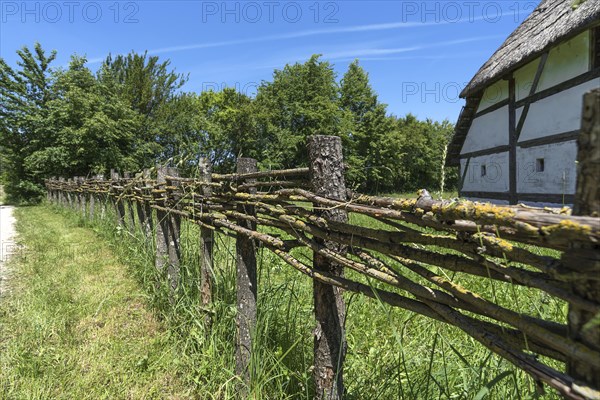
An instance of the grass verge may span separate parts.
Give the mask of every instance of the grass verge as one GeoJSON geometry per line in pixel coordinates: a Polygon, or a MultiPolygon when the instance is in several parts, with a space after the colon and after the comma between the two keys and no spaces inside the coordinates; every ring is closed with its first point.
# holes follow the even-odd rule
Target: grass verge
{"type": "Polygon", "coordinates": [[[128,273],[128,268],[115,257],[111,248],[91,230],[78,227],[76,221],[57,214],[45,207],[28,207],[16,209],[17,230],[26,249],[12,260],[11,294],[0,300],[0,399],[177,399],[190,397],[191,390],[185,384],[178,366],[178,352],[169,333],[147,308],[145,295],[128,273]]]}

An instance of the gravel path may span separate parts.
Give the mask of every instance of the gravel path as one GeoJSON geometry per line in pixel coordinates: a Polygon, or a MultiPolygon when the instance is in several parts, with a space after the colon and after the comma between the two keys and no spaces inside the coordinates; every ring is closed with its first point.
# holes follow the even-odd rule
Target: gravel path
{"type": "Polygon", "coordinates": [[[15,232],[14,226],[15,220],[13,213],[14,207],[10,206],[0,205],[0,297],[4,294],[7,289],[6,283],[9,275],[6,266],[6,262],[16,247],[16,243],[14,242],[15,232]]]}

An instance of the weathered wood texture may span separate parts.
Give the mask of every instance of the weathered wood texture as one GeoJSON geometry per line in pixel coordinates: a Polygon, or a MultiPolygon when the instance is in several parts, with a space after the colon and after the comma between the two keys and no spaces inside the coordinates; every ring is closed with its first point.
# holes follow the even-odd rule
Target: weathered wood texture
{"type": "MultiPolygon", "coordinates": [[[[576,195],[573,213],[577,215],[600,215],[600,89],[596,89],[584,96],[581,133],[578,142],[578,167],[576,195]]],[[[584,310],[575,305],[571,304],[569,310],[568,318],[571,337],[575,340],[582,342],[591,348],[600,351],[600,313],[584,310]]],[[[598,271],[600,267],[600,246],[596,244],[573,242],[570,249],[564,254],[563,259],[573,256],[579,256],[579,263],[584,263],[586,267],[598,271]],[[589,254],[588,258],[582,261],[582,254],[589,254]]],[[[600,388],[600,367],[577,359],[570,359],[568,366],[568,372],[575,378],[600,388]]],[[[600,278],[597,273],[590,273],[589,279],[580,279],[573,282],[572,289],[575,294],[591,301],[600,301],[600,278]]]]}
{"type": "MultiPolygon", "coordinates": [[[[121,196],[117,195],[113,196],[114,205],[118,223],[120,227],[125,227],[125,211],[124,202],[121,196]]],[[[113,184],[118,183],[120,179],[119,173],[112,169],[111,169],[110,173],[113,184]]]]}
{"type": "MultiPolygon", "coordinates": [[[[340,288],[317,281],[313,282],[314,308],[316,323],[314,334],[314,376],[316,395],[316,399],[341,399],[344,395],[343,372],[343,365],[346,353],[346,342],[344,328],[346,309],[340,288]]],[[[344,176],[344,170],[341,138],[329,136],[312,136],[309,141],[308,146],[311,183],[313,190],[317,195],[338,200],[345,201],[347,197],[344,176]]],[[[340,264],[324,257],[320,253],[315,253],[313,259],[314,270],[326,272],[335,276],[343,277],[343,269],[340,264]]],[[[331,221],[346,223],[348,219],[346,211],[340,208],[323,210],[317,205],[316,215],[331,221]]],[[[347,250],[345,245],[317,238],[315,242],[336,253],[345,254],[347,250]]]]}
{"type": "MultiPolygon", "coordinates": [[[[157,224],[156,222],[156,250],[155,265],[158,271],[164,274],[168,261],[169,226],[167,213],[157,208],[156,213],[157,224]]],[[[157,185],[166,184],[167,167],[163,166],[159,166],[157,169],[157,185]]],[[[156,202],[164,206],[166,196],[162,196],[155,199],[156,202]]]]}
{"type": "MultiPolygon", "coordinates": [[[[206,309],[212,302],[212,289],[214,277],[213,268],[213,253],[214,235],[213,230],[206,227],[200,227],[200,247],[201,255],[199,288],[201,297],[201,304],[206,309]]],[[[208,183],[212,182],[210,161],[206,158],[202,158],[199,162],[200,177],[202,181],[208,183]]],[[[212,189],[209,185],[202,188],[202,195],[208,197],[212,197],[212,189]]],[[[210,325],[210,315],[207,314],[205,320],[208,325],[210,325]]],[[[201,214],[209,210],[200,209],[201,214]]]]}
{"type": "MultiPolygon", "coordinates": [[[[131,200],[127,198],[128,199],[123,199],[124,206],[126,211],[126,226],[130,233],[135,232],[135,225],[134,206],[131,200]]],[[[123,172],[123,178],[128,182],[131,178],[131,172],[123,172]]]]}
{"type": "MultiPolygon", "coordinates": [[[[236,372],[246,384],[250,385],[250,374],[249,367],[251,357],[252,339],[255,330],[257,311],[256,307],[257,299],[257,276],[256,245],[252,238],[238,232],[236,240],[236,264],[237,276],[236,280],[237,300],[237,315],[236,319],[237,329],[236,358],[236,372]]],[[[250,158],[237,158],[237,174],[244,174],[257,172],[257,161],[250,158]]],[[[250,205],[239,205],[237,211],[250,216],[255,216],[255,208],[250,205]]],[[[248,230],[256,231],[256,223],[248,220],[239,220],[238,225],[248,230]]],[[[256,188],[250,188],[248,193],[256,193],[256,188]]]]}

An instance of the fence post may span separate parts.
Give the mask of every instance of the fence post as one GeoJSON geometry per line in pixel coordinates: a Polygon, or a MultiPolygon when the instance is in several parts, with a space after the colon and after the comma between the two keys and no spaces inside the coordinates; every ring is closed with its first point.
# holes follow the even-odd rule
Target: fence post
{"type": "MultiPolygon", "coordinates": [[[[96,195],[93,191],[88,193],[89,213],[89,218],[92,222],[94,220],[95,208],[96,195]]],[[[94,187],[96,185],[98,180],[99,180],[99,175],[94,175],[92,179],[93,179],[94,183],[94,187]]]]}
{"type": "MultiPolygon", "coordinates": [[[[313,285],[314,307],[316,322],[316,327],[314,331],[314,368],[313,375],[315,383],[315,399],[340,399],[344,396],[343,373],[343,364],[346,352],[346,342],[344,329],[345,315],[346,311],[341,289],[314,280],[313,285]]],[[[309,137],[308,148],[310,167],[310,177],[313,190],[317,195],[343,201],[347,199],[344,177],[344,172],[342,150],[342,143],[340,137],[318,135],[309,137]]],[[[344,275],[342,267],[315,253],[313,257],[313,266],[316,270],[325,271],[340,276],[344,275]]],[[[320,211],[316,210],[316,214],[332,221],[347,222],[347,212],[339,208],[320,211]]],[[[344,254],[347,246],[315,238],[320,243],[332,250],[344,254]]]]}
{"type": "MultiPolygon", "coordinates": [[[[123,200],[125,209],[127,228],[131,233],[135,233],[135,222],[134,211],[133,206],[134,208],[133,201],[128,197],[124,197],[123,200]]],[[[124,190],[124,195],[127,196],[129,195],[125,191],[130,191],[131,187],[129,185],[129,181],[124,184],[124,190]]],[[[124,172],[123,175],[124,179],[130,179],[130,172],[124,172]]]]}
{"type": "MultiPolygon", "coordinates": [[[[109,193],[107,192],[105,193],[99,193],[97,198],[100,206],[100,220],[104,220],[106,212],[107,203],[109,200],[109,193]]],[[[103,176],[102,174],[98,176],[100,181],[104,181],[105,179],[104,174],[103,176]]],[[[106,186],[102,184],[103,185],[99,185],[100,188],[104,188],[106,186]]]]}
{"type": "MultiPolygon", "coordinates": [[[[134,197],[132,200],[132,207],[135,207],[138,220],[142,233],[148,238],[148,232],[146,228],[147,220],[146,221],[145,211],[141,200],[137,198],[137,193],[134,193],[134,197]]],[[[145,176],[145,169],[140,176],[143,180],[145,176]]],[[[140,190],[139,196],[144,196],[140,190]]]]}
{"type": "MultiPolygon", "coordinates": [[[[586,94],[583,101],[582,122],[581,131],[578,138],[577,174],[576,193],[573,211],[573,215],[600,215],[600,183],[598,179],[600,172],[600,88],[586,94]]],[[[593,349],[600,350],[600,324],[591,322],[595,317],[594,313],[580,309],[570,304],[568,316],[569,331],[573,339],[584,343],[593,349]]],[[[596,274],[600,266],[600,246],[591,244],[575,243],[571,244],[570,249],[563,254],[563,263],[567,268],[571,268],[583,277],[596,274]]],[[[595,388],[600,388],[600,368],[595,367],[588,363],[576,360],[568,360],[568,371],[571,376],[586,383],[595,388]]],[[[575,294],[597,303],[600,298],[600,281],[596,279],[582,279],[573,281],[572,289],[575,294]]]]}
{"type": "Polygon", "coordinates": [[[120,181],[119,173],[112,168],[110,172],[111,176],[111,190],[113,194],[114,199],[113,200],[115,207],[116,212],[119,226],[123,227],[125,222],[125,216],[124,201],[121,197],[121,193],[115,191],[113,188],[115,185],[119,185],[120,181]]]}
{"type": "MultiPolygon", "coordinates": [[[[157,223],[156,226],[156,252],[155,265],[158,271],[162,273],[167,262],[168,258],[168,224],[166,223],[167,213],[162,210],[156,210],[157,223]]],[[[157,185],[164,185],[166,182],[165,178],[166,172],[166,167],[162,166],[157,166],[157,185]]],[[[159,196],[160,199],[157,205],[162,207],[166,207],[166,201],[164,200],[167,196],[159,196]]]]}
{"type": "Polygon", "coordinates": [[[54,177],[51,177],[50,179],[45,182],[47,186],[47,201],[50,203],[54,202],[53,201],[53,190],[49,189],[48,186],[54,179],[54,177]]]}
{"type": "Polygon", "coordinates": [[[67,189],[68,189],[66,193],[67,197],[67,203],[69,208],[71,208],[73,205],[73,196],[72,189],[73,185],[72,184],[73,180],[72,178],[68,178],[67,181],[67,189]]]}
{"type": "MultiPolygon", "coordinates": [[[[177,287],[179,279],[179,257],[180,253],[179,244],[179,233],[180,217],[162,210],[157,210],[156,241],[156,258],[155,263],[156,267],[159,271],[164,272],[166,268],[170,285],[170,293],[172,294],[177,287]]],[[[167,182],[166,175],[177,175],[177,169],[163,166],[157,167],[157,184],[166,186],[167,182]]],[[[171,206],[167,192],[162,198],[163,202],[160,206],[167,208],[171,206]]]]}
{"type": "MultiPolygon", "coordinates": [[[[250,383],[250,374],[249,367],[252,345],[252,335],[255,329],[257,312],[256,308],[257,296],[257,288],[256,251],[254,241],[238,232],[236,240],[236,268],[237,314],[236,318],[237,330],[236,357],[236,374],[241,377],[244,383],[249,387],[250,383]]],[[[237,158],[237,174],[257,172],[257,160],[250,158],[237,158]]],[[[255,210],[253,206],[239,205],[237,210],[247,215],[255,215],[255,210]]],[[[256,224],[246,220],[238,220],[238,225],[251,230],[256,230],[256,224]]],[[[251,188],[247,191],[254,194],[257,188],[251,188]]],[[[255,180],[246,180],[250,183],[255,180]]]]}
{"type": "MultiPolygon", "coordinates": [[[[143,228],[148,239],[152,237],[153,230],[154,228],[153,223],[152,210],[150,202],[144,200],[143,205],[142,203],[144,217],[145,219],[143,228]]],[[[144,185],[142,189],[142,193],[147,196],[151,195],[151,188],[148,188],[147,186],[150,179],[150,169],[144,169],[143,173],[144,185]]]]}
{"type": "Polygon", "coordinates": [[[72,181],[73,183],[73,193],[72,191],[73,199],[73,208],[75,212],[79,212],[80,204],[80,198],[78,188],[79,190],[79,176],[74,176],[72,181]]]}
{"type": "MultiPolygon", "coordinates": [[[[180,238],[181,216],[170,212],[168,217],[169,229],[169,234],[168,251],[169,255],[168,274],[170,280],[171,290],[173,294],[179,285],[180,273],[180,260],[181,256],[180,243],[180,238]]],[[[178,205],[177,200],[167,192],[167,203],[169,208],[176,209],[178,205]]],[[[179,175],[178,169],[173,167],[167,167],[167,174],[171,176],[178,177],[179,175]]],[[[178,186],[180,182],[176,182],[166,179],[167,186],[178,186]]]]}
{"type": "Polygon", "coordinates": [[[80,210],[83,217],[87,216],[86,215],[87,207],[86,209],[87,205],[86,198],[87,200],[87,194],[84,190],[86,179],[85,177],[79,177],[79,185],[80,193],[79,191],[80,205],[80,210]]]}
{"type": "MultiPolygon", "coordinates": [[[[213,230],[203,227],[202,226],[200,231],[201,245],[200,283],[201,304],[204,308],[208,307],[212,302],[213,263],[213,247],[214,235],[213,230]]],[[[199,168],[202,182],[212,183],[212,174],[210,162],[206,157],[199,160],[199,168]]],[[[212,195],[212,188],[209,186],[202,186],[202,194],[206,199],[212,195]]],[[[210,327],[210,315],[207,313],[205,321],[210,327]]],[[[203,204],[207,201],[203,199],[203,204]]]]}
{"type": "Polygon", "coordinates": [[[58,192],[58,200],[59,204],[61,207],[65,207],[66,203],[66,197],[64,189],[65,178],[63,177],[59,177],[58,181],[59,179],[60,188],[58,192]]]}

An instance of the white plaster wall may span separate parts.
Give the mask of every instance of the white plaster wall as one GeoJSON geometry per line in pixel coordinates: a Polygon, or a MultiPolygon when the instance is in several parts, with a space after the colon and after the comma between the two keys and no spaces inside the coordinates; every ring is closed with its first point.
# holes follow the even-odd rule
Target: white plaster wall
{"type": "Polygon", "coordinates": [[[519,204],[524,204],[528,206],[537,207],[541,207],[541,208],[545,207],[561,209],[564,206],[572,207],[573,205],[574,204],[565,202],[565,204],[559,203],[540,202],[520,201],[519,200],[519,204]]]}
{"type": "MultiPolygon", "coordinates": [[[[530,107],[519,141],[523,141],[576,130],[580,129],[581,125],[582,97],[585,93],[592,89],[600,87],[600,78],[596,78],[583,84],[561,92],[533,103],[530,107]]],[[[517,122],[518,122],[522,111],[522,107],[517,110],[517,122]]]]}
{"type": "Polygon", "coordinates": [[[509,121],[508,110],[508,105],[499,109],[484,115],[473,120],[471,127],[465,139],[465,141],[461,150],[461,154],[490,148],[508,144],[508,125],[509,121]]]}
{"type": "Polygon", "coordinates": [[[485,90],[478,108],[478,112],[486,109],[504,100],[508,99],[508,80],[501,80],[491,85],[485,90]]]}
{"type": "Polygon", "coordinates": [[[564,42],[550,50],[548,58],[538,86],[538,91],[544,90],[588,71],[590,64],[590,31],[586,31],[568,41],[564,42]]]}
{"type": "MultiPolygon", "coordinates": [[[[540,56],[538,58],[520,68],[514,72],[515,86],[515,96],[517,101],[529,96],[530,91],[540,62],[540,56]]],[[[545,64],[548,66],[548,63],[545,64]]]]}
{"type": "Polygon", "coordinates": [[[577,148],[576,141],[570,141],[566,142],[526,148],[521,148],[517,147],[517,192],[522,193],[561,194],[572,194],[575,192],[576,174],[576,164],[577,148]],[[536,160],[543,157],[545,166],[544,172],[536,172],[536,160]]]}
{"type": "Polygon", "coordinates": [[[509,201],[505,200],[491,199],[480,198],[468,197],[464,197],[469,200],[474,201],[481,203],[489,203],[497,205],[509,205],[509,201]]]}
{"type": "MultiPolygon", "coordinates": [[[[463,184],[462,191],[504,192],[509,191],[509,165],[508,152],[471,158],[469,164],[467,172],[463,184]],[[481,175],[481,166],[486,164],[487,174],[483,178],[481,175]]],[[[467,159],[461,159],[461,176],[465,169],[467,159]]]]}

